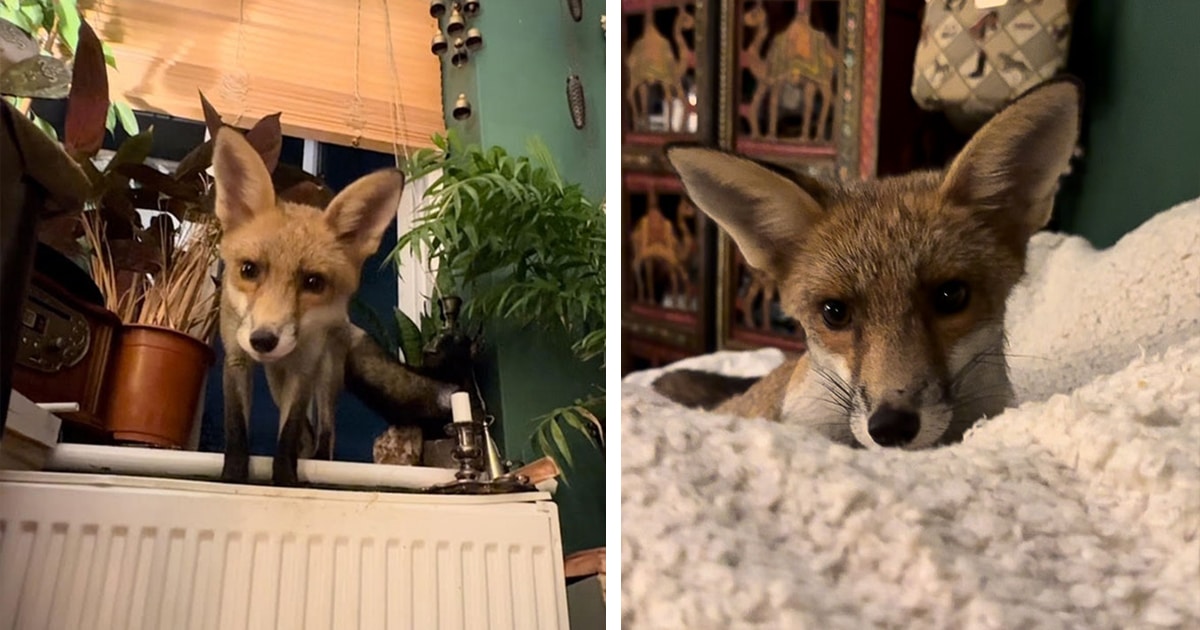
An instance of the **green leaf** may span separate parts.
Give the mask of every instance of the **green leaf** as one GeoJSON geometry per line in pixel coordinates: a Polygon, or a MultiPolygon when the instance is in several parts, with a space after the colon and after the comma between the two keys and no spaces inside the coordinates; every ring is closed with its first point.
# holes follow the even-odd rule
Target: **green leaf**
{"type": "Polygon", "coordinates": [[[58,140],[57,132],[53,126],[49,122],[35,114],[30,113],[30,116],[33,123],[45,133],[56,141],[58,140]]]}
{"type": "Polygon", "coordinates": [[[140,126],[134,112],[129,104],[122,101],[113,104],[122,127],[127,134],[131,136],[137,135],[140,130],[140,126]]]}
{"type": "Polygon", "coordinates": [[[34,25],[30,23],[28,17],[22,11],[10,9],[6,6],[0,8],[0,19],[15,25],[27,34],[32,35],[36,29],[34,25]]]}
{"type": "Polygon", "coordinates": [[[24,4],[20,6],[20,12],[24,14],[32,28],[36,29],[41,28],[45,17],[42,7],[35,3],[30,4],[24,4]]]}
{"type": "Polygon", "coordinates": [[[102,42],[102,50],[106,65],[116,70],[117,69],[117,62],[115,54],[107,42],[102,42]]]}
{"type": "Polygon", "coordinates": [[[14,12],[19,10],[21,5],[21,0],[4,0],[4,8],[10,11],[14,12]]]}
{"type": "Polygon", "coordinates": [[[110,104],[106,117],[105,126],[107,132],[113,133],[117,122],[117,114],[115,104],[110,104]]]}
{"type": "Polygon", "coordinates": [[[153,145],[153,125],[146,131],[126,139],[118,148],[113,157],[105,167],[104,172],[109,173],[127,164],[142,164],[150,155],[153,145]]]}
{"type": "Polygon", "coordinates": [[[54,0],[54,11],[57,17],[59,25],[59,35],[69,52],[73,55],[77,48],[79,40],[79,30],[81,22],[80,14],[75,0],[54,0]]]}
{"type": "Polygon", "coordinates": [[[574,464],[573,457],[566,437],[559,423],[551,418],[550,423],[551,433],[555,446],[562,455],[567,466],[573,468],[574,464]]]}
{"type": "MultiPolygon", "coordinates": [[[[600,441],[598,446],[603,447],[606,441],[604,431],[604,427],[600,420],[584,405],[575,406],[575,411],[585,420],[595,427],[600,441]]],[[[590,431],[584,430],[584,434],[595,444],[594,437],[590,431]]]]}
{"type": "Polygon", "coordinates": [[[413,320],[405,313],[397,308],[394,313],[400,332],[400,348],[403,353],[408,364],[418,367],[422,365],[422,349],[425,344],[421,330],[413,320]]]}

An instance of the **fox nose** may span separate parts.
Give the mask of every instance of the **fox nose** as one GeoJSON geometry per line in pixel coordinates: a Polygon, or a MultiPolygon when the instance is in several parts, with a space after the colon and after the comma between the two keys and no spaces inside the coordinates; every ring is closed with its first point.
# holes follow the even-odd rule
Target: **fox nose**
{"type": "Polygon", "coordinates": [[[254,331],[250,336],[250,345],[256,352],[267,353],[275,349],[279,341],[278,335],[271,331],[260,329],[254,331]]]}
{"type": "Polygon", "coordinates": [[[897,409],[886,405],[882,405],[868,418],[868,432],[871,438],[880,446],[887,447],[902,446],[911,442],[918,435],[920,424],[920,418],[915,412],[897,409]]]}

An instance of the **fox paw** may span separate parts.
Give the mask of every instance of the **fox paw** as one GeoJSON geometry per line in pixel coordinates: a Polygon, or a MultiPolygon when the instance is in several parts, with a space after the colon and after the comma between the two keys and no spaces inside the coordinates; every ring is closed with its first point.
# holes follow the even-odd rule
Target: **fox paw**
{"type": "Polygon", "coordinates": [[[272,482],[274,486],[295,487],[300,485],[297,472],[297,463],[295,459],[287,459],[278,457],[274,460],[272,482]]]}
{"type": "Polygon", "coordinates": [[[333,460],[333,439],[332,434],[324,433],[318,436],[316,446],[312,459],[319,460],[333,460]]]}
{"type": "Polygon", "coordinates": [[[231,457],[227,455],[225,458],[221,474],[221,481],[228,483],[246,484],[249,480],[249,457],[231,457]]]}

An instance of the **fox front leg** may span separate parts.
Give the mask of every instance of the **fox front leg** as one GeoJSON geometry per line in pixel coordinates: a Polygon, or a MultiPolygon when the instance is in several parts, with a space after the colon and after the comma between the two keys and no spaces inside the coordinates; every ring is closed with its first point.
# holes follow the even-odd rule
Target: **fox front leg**
{"type": "Polygon", "coordinates": [[[223,370],[224,423],[225,427],[225,453],[221,477],[222,481],[234,483],[246,483],[249,479],[248,425],[253,379],[252,365],[247,355],[233,344],[226,352],[223,370]]]}
{"type": "Polygon", "coordinates": [[[278,366],[267,366],[267,380],[273,396],[280,410],[279,431],[276,453],[273,459],[273,484],[279,486],[298,486],[299,482],[297,470],[298,460],[312,442],[312,428],[307,416],[307,410],[311,396],[311,388],[303,386],[310,377],[292,372],[288,372],[278,366]]]}
{"type": "Polygon", "coordinates": [[[345,353],[331,349],[322,359],[315,394],[317,425],[316,444],[313,459],[332,460],[335,442],[335,428],[337,399],[344,385],[345,353]]]}

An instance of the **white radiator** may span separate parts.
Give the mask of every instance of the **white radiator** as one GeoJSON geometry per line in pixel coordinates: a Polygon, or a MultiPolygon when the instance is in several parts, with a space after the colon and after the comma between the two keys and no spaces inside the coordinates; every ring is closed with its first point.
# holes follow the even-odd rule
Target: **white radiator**
{"type": "Polygon", "coordinates": [[[558,514],[547,493],[468,497],[240,486],[194,481],[65,473],[0,471],[0,629],[224,630],[398,628],[563,629],[568,623],[558,514]]]}

